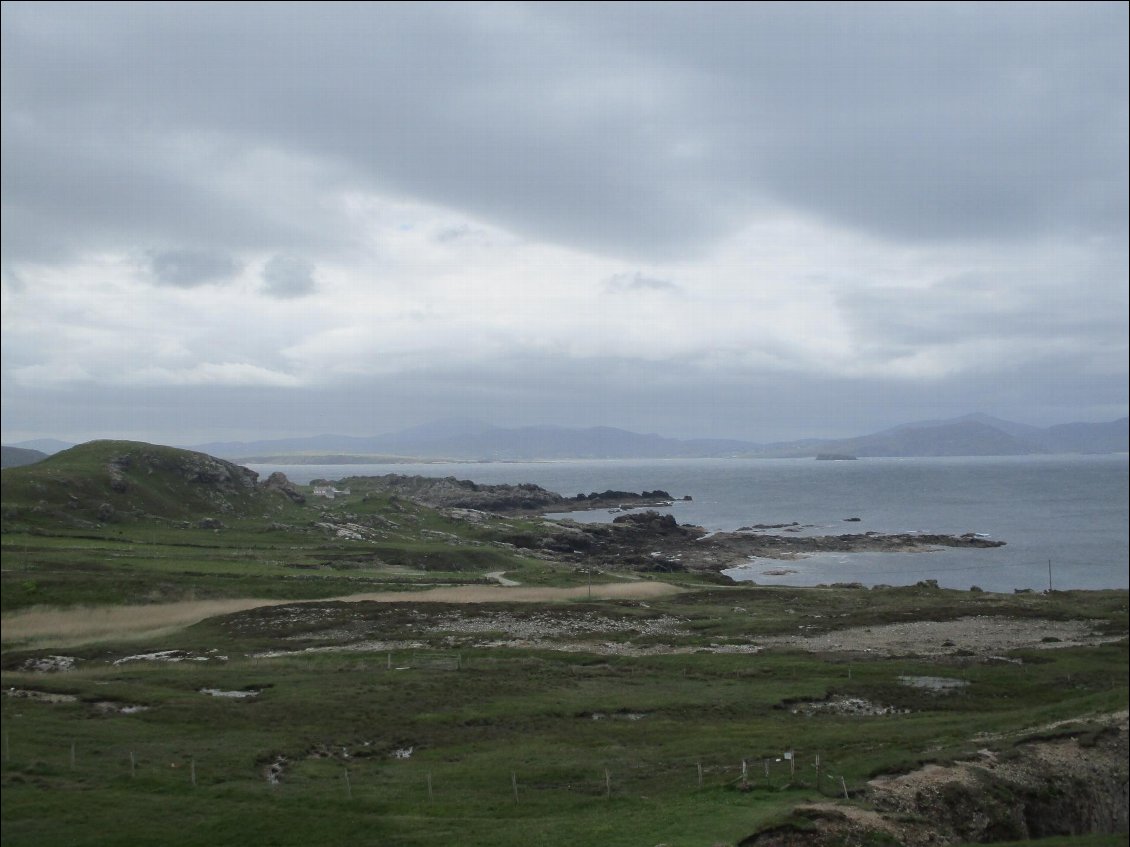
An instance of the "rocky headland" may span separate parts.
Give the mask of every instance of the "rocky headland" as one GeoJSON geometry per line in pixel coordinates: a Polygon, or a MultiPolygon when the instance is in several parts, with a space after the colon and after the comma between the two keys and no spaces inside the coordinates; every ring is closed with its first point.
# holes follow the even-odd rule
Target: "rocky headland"
{"type": "Polygon", "coordinates": [[[529,539],[518,546],[534,546],[555,558],[583,562],[605,568],[657,572],[697,571],[717,572],[746,563],[751,556],[786,560],[821,552],[905,552],[926,551],[944,547],[989,548],[1003,546],[1004,542],[984,538],[973,534],[955,535],[900,533],[895,534],[865,533],[811,536],[795,534],[772,534],[760,531],[710,533],[698,526],[679,524],[672,515],[647,510],[630,512],[615,518],[611,524],[595,524],[566,520],[546,522],[547,534],[539,539],[529,539]]]}
{"type": "Polygon", "coordinates": [[[442,478],[389,474],[381,476],[348,477],[338,481],[339,485],[366,496],[396,496],[433,508],[454,509],[471,509],[508,515],[541,514],[549,512],[628,507],[633,508],[667,505],[675,498],[665,491],[632,492],[611,490],[568,497],[531,483],[517,484],[482,484],[453,477],[442,478]]]}

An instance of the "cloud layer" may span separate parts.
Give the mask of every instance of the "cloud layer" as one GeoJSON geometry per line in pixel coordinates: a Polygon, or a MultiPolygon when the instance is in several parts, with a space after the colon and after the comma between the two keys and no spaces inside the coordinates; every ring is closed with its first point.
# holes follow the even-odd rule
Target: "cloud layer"
{"type": "Polygon", "coordinates": [[[1125,415],[1127,400],[1127,8],[1122,4],[228,4],[8,4],[3,7],[3,423],[5,438],[133,431],[164,441],[229,432],[376,431],[473,408],[497,423],[563,421],[759,439],[826,433],[978,409],[1039,424],[1125,415]],[[256,410],[231,401],[232,392],[262,391],[256,410]]]}

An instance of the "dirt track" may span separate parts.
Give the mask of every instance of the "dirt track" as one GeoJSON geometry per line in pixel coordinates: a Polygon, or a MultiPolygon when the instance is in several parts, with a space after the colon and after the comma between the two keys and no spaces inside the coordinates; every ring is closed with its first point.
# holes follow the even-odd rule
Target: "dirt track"
{"type": "Polygon", "coordinates": [[[208,618],[255,608],[300,603],[350,602],[519,603],[554,602],[588,599],[647,599],[677,593],[683,589],[664,583],[648,580],[566,588],[483,586],[456,586],[404,592],[376,592],[310,600],[277,600],[246,598],[93,608],[83,607],[68,609],[32,609],[5,616],[2,620],[2,641],[12,646],[41,647],[71,646],[109,639],[147,638],[185,628],[208,618]]]}

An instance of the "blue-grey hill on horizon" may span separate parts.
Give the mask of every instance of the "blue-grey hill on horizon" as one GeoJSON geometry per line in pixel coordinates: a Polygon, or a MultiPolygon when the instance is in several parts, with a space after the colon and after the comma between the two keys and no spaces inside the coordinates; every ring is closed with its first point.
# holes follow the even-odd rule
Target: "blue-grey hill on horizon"
{"type": "MultiPolygon", "coordinates": [[[[191,445],[192,449],[232,460],[286,460],[349,464],[377,457],[474,461],[503,461],[585,459],[694,458],[801,458],[827,454],[867,457],[1003,456],[1066,453],[1099,454],[1127,452],[1130,447],[1128,418],[1105,422],[1073,422],[1043,428],[998,419],[980,413],[949,420],[913,422],[853,438],[766,443],[721,439],[677,439],[608,427],[574,428],[558,426],[501,427],[470,419],[443,419],[398,431],[370,437],[328,435],[243,442],[214,442],[191,445]]],[[[4,467],[28,463],[70,446],[67,442],[41,438],[5,447],[4,467]]]]}

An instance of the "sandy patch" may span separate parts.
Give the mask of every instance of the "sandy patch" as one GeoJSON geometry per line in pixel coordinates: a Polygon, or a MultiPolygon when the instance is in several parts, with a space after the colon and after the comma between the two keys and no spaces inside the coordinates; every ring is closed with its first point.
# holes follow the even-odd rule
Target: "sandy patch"
{"type": "Polygon", "coordinates": [[[678,593],[684,589],[666,583],[649,581],[628,582],[566,588],[493,586],[456,586],[404,592],[377,592],[311,600],[273,600],[249,598],[90,608],[54,609],[35,608],[6,615],[0,622],[0,639],[9,646],[44,647],[84,644],[112,639],[147,639],[175,632],[209,618],[267,606],[336,602],[491,603],[533,603],[615,599],[647,599],[678,593]]]}

